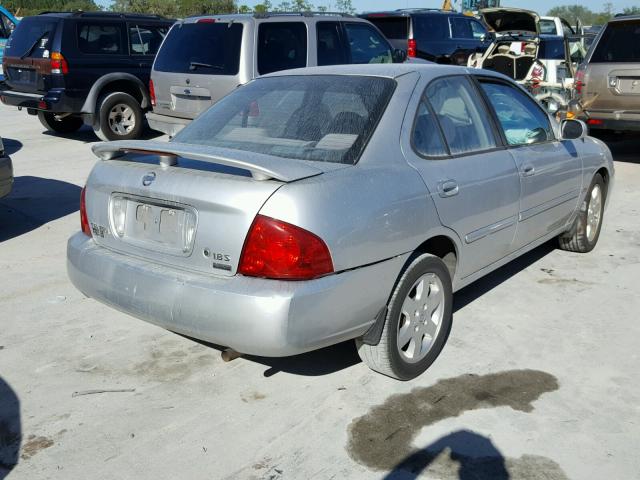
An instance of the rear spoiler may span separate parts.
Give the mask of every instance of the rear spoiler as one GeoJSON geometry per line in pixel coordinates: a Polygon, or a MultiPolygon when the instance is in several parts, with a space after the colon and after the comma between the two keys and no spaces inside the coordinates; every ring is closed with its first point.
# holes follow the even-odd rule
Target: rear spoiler
{"type": "Polygon", "coordinates": [[[249,171],[254,179],[262,181],[272,179],[288,183],[322,174],[323,170],[310,165],[307,161],[290,159],[251,152],[239,151],[207,146],[170,142],[148,141],[130,141],[101,142],[92,146],[93,153],[102,160],[108,160],[119,159],[129,153],[140,154],[157,155],[161,166],[168,167],[177,165],[179,157],[218,164],[243,169],[249,171]]]}

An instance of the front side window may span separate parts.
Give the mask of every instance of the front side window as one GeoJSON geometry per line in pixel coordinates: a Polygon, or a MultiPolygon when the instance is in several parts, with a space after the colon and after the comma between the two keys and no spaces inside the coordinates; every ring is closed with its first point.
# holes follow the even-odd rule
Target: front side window
{"type": "Polygon", "coordinates": [[[301,22],[267,22],[259,24],[258,43],[258,71],[261,76],[276,71],[305,67],[307,62],[307,32],[306,25],[301,22]]]}
{"type": "Polygon", "coordinates": [[[167,32],[167,27],[147,26],[136,25],[129,28],[130,52],[134,55],[155,55],[157,52],[167,32]]]}
{"type": "Polygon", "coordinates": [[[491,128],[491,123],[489,115],[482,104],[477,100],[478,96],[473,86],[465,76],[452,76],[433,81],[426,89],[426,96],[435,112],[451,154],[462,154],[474,151],[481,151],[496,147],[496,141],[491,128]]]}
{"type": "Polygon", "coordinates": [[[121,32],[121,28],[119,25],[99,24],[80,24],[78,28],[78,43],[80,51],[87,54],[109,54],[114,55],[123,54],[121,32]]]}
{"type": "Polygon", "coordinates": [[[555,21],[551,19],[541,19],[539,22],[539,29],[541,34],[555,35],[559,35],[558,34],[556,27],[555,21]]]}
{"type": "Polygon", "coordinates": [[[471,19],[470,24],[472,30],[473,38],[477,40],[482,40],[487,38],[488,34],[487,30],[485,28],[480,22],[471,19]]]}
{"type": "Polygon", "coordinates": [[[316,27],[317,29],[317,57],[319,66],[343,64],[347,64],[346,52],[340,36],[340,22],[318,22],[316,27]]]}
{"type": "Polygon", "coordinates": [[[346,23],[345,29],[350,50],[352,63],[358,64],[381,63],[392,63],[393,59],[391,48],[388,43],[376,30],[365,24],[346,23]]]}
{"type": "Polygon", "coordinates": [[[412,141],[414,147],[419,154],[429,157],[442,157],[448,154],[437,123],[426,102],[422,100],[419,105],[414,127],[412,141]]]}
{"type": "Polygon", "coordinates": [[[451,30],[451,34],[452,38],[463,39],[473,39],[473,34],[469,19],[465,18],[455,17],[451,17],[450,20],[451,30]]]}
{"type": "Polygon", "coordinates": [[[509,145],[524,145],[545,142],[554,138],[549,118],[539,105],[522,91],[506,84],[483,81],[481,85],[495,111],[509,145]]]}
{"type": "Polygon", "coordinates": [[[176,142],[204,145],[297,159],[352,164],[356,163],[386,108],[395,87],[395,80],[377,77],[324,75],[302,76],[287,76],[260,78],[238,89],[214,105],[180,132],[175,138],[176,142]]]}

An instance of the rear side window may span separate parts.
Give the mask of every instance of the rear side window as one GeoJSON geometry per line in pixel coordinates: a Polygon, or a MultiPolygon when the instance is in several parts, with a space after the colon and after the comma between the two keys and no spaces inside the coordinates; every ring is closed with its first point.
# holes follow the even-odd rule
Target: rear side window
{"type": "Polygon", "coordinates": [[[415,149],[420,155],[431,157],[442,157],[448,154],[438,125],[426,102],[422,100],[419,106],[415,123],[412,140],[415,149]]]}
{"type": "Polygon", "coordinates": [[[451,154],[462,154],[475,151],[481,151],[496,147],[496,140],[491,128],[491,123],[489,115],[484,106],[477,100],[478,96],[477,92],[465,76],[455,76],[438,79],[432,82],[426,89],[426,96],[435,112],[451,154]]]}
{"type": "Polygon", "coordinates": [[[300,76],[284,76],[260,78],[236,90],[214,105],[174,137],[176,142],[205,145],[265,154],[294,159],[352,164],[356,163],[386,108],[396,85],[395,81],[387,78],[356,76],[313,75],[300,76]]]}
{"type": "Polygon", "coordinates": [[[413,17],[413,30],[414,37],[418,42],[423,41],[437,41],[444,40],[449,38],[449,27],[446,16],[440,15],[418,15],[413,17]]]}
{"type": "Polygon", "coordinates": [[[473,33],[469,19],[465,18],[457,17],[450,17],[451,33],[452,38],[463,39],[474,39],[473,33]]]}
{"type": "Polygon", "coordinates": [[[35,57],[42,58],[43,51],[50,50],[50,43],[53,38],[59,22],[59,20],[45,17],[36,17],[27,17],[20,22],[7,42],[5,54],[9,56],[23,57],[35,57]]]}
{"type": "Polygon", "coordinates": [[[107,54],[114,55],[123,54],[122,35],[122,26],[113,24],[92,24],[80,23],[78,26],[78,44],[80,51],[86,54],[107,54]]]}
{"type": "Polygon", "coordinates": [[[615,22],[608,24],[599,41],[591,58],[591,62],[597,63],[610,62],[640,62],[640,22],[636,21],[628,21],[626,22],[615,22]]]}
{"type": "Polygon", "coordinates": [[[369,21],[382,31],[386,38],[393,40],[404,40],[408,39],[409,33],[409,17],[400,16],[396,17],[365,17],[369,21]]]}
{"type": "Polygon", "coordinates": [[[166,40],[158,53],[153,67],[156,71],[180,73],[192,73],[214,75],[236,75],[239,71],[243,26],[238,23],[215,22],[217,23],[187,23],[174,25],[169,32],[166,40]]]}
{"type": "Polygon", "coordinates": [[[540,143],[554,138],[548,117],[536,103],[524,93],[518,89],[502,83],[482,82],[481,85],[495,111],[509,145],[522,145],[540,143]]]}
{"type": "Polygon", "coordinates": [[[168,27],[134,25],[129,27],[130,54],[135,55],[156,55],[162,41],[166,35],[168,27]]]}
{"type": "Polygon", "coordinates": [[[281,70],[305,67],[307,56],[307,32],[306,25],[301,22],[267,22],[259,24],[258,41],[258,72],[262,75],[281,70]]]}
{"type": "Polygon", "coordinates": [[[351,54],[351,62],[355,64],[384,63],[392,63],[393,59],[391,49],[386,39],[380,35],[377,31],[368,25],[363,23],[358,24],[350,23],[345,23],[345,29],[351,54]]]}
{"type": "Polygon", "coordinates": [[[319,66],[328,65],[344,64],[347,63],[346,52],[340,34],[340,23],[336,22],[318,22],[316,27],[317,31],[317,57],[319,66]]]}

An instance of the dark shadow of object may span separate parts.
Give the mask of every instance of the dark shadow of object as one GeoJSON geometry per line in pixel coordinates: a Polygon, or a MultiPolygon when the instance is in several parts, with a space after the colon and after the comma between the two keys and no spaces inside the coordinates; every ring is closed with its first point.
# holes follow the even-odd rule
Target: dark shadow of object
{"type": "MultiPolygon", "coordinates": [[[[76,132],[69,134],[62,134],[46,130],[42,131],[44,135],[74,140],[84,143],[96,143],[101,141],[96,135],[90,126],[84,125],[76,132]]],[[[155,139],[163,135],[162,133],[152,130],[149,128],[145,128],[142,133],[140,140],[148,140],[155,139]]]]}
{"type": "MultiPolygon", "coordinates": [[[[334,373],[353,366],[361,362],[353,341],[348,341],[306,353],[287,357],[264,357],[249,355],[245,355],[241,358],[233,361],[247,360],[270,367],[262,374],[266,377],[270,377],[280,372],[303,376],[319,376],[334,373]]],[[[222,352],[226,347],[183,335],[180,335],[204,346],[218,350],[222,352]]]]}
{"type": "Polygon", "coordinates": [[[640,132],[625,133],[606,131],[591,131],[590,134],[595,137],[600,139],[606,143],[613,155],[613,160],[621,162],[640,164],[640,132]]]}
{"type": "Polygon", "coordinates": [[[6,156],[7,155],[12,155],[19,151],[23,146],[22,142],[9,138],[2,137],[2,142],[4,146],[6,156]]]}
{"type": "Polygon", "coordinates": [[[416,478],[430,466],[439,455],[447,449],[451,449],[450,460],[446,460],[446,478],[454,478],[456,469],[459,480],[508,480],[510,476],[507,470],[505,459],[498,449],[494,446],[490,439],[471,431],[461,430],[445,436],[425,448],[410,455],[385,476],[385,480],[411,480],[416,478]]]}
{"type": "Polygon", "coordinates": [[[78,212],[81,188],[76,185],[58,180],[27,176],[15,177],[12,191],[7,197],[0,199],[0,242],[16,237],[35,229],[49,222],[74,212],[78,212]]]}
{"type": "Polygon", "coordinates": [[[538,261],[556,249],[556,244],[555,239],[547,242],[517,258],[460,290],[454,294],[453,309],[454,313],[501,284],[510,278],[538,261]]]}
{"type": "Polygon", "coordinates": [[[5,479],[18,462],[22,435],[21,431],[20,408],[19,400],[16,394],[8,384],[0,376],[0,480],[5,479]]]}

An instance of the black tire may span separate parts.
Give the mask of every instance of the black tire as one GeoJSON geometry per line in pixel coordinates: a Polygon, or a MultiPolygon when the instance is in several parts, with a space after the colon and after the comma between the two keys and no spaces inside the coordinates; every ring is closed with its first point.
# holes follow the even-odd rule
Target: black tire
{"type": "Polygon", "coordinates": [[[97,104],[96,115],[93,126],[95,134],[103,141],[124,140],[130,140],[139,138],[143,130],[144,121],[144,117],[142,109],[138,101],[132,96],[126,93],[120,92],[113,92],[100,97],[97,104]]]}
{"type": "Polygon", "coordinates": [[[604,208],[607,192],[605,182],[600,174],[596,174],[593,179],[572,226],[571,229],[558,237],[559,247],[564,250],[581,253],[585,253],[590,252],[594,248],[598,241],[602,225],[604,213],[604,208]],[[589,214],[590,208],[594,206],[594,192],[597,188],[600,192],[600,200],[597,206],[598,212],[598,220],[597,225],[589,224],[589,214]],[[595,228],[593,233],[590,231],[595,228]]]}
{"type": "Polygon", "coordinates": [[[56,119],[54,114],[49,112],[38,111],[38,117],[41,123],[47,130],[63,134],[69,134],[77,131],[82,127],[83,123],[82,118],[74,116],[67,116],[60,119],[56,119]]]}
{"type": "MultiPolygon", "coordinates": [[[[445,263],[439,258],[425,253],[415,258],[403,272],[395,287],[388,304],[387,314],[380,341],[376,346],[368,345],[357,339],[356,344],[361,359],[373,370],[396,379],[405,381],[413,379],[423,373],[436,359],[444,347],[450,332],[452,324],[452,288],[450,275],[445,263]],[[398,345],[398,335],[401,322],[406,323],[408,319],[401,313],[405,300],[409,297],[418,281],[425,275],[429,276],[434,275],[440,280],[442,287],[442,312],[439,327],[432,339],[431,345],[424,357],[415,362],[408,361],[403,353],[403,348],[398,345]]],[[[421,326],[420,320],[415,323],[421,326]]],[[[412,323],[410,330],[414,328],[412,323]]]]}

